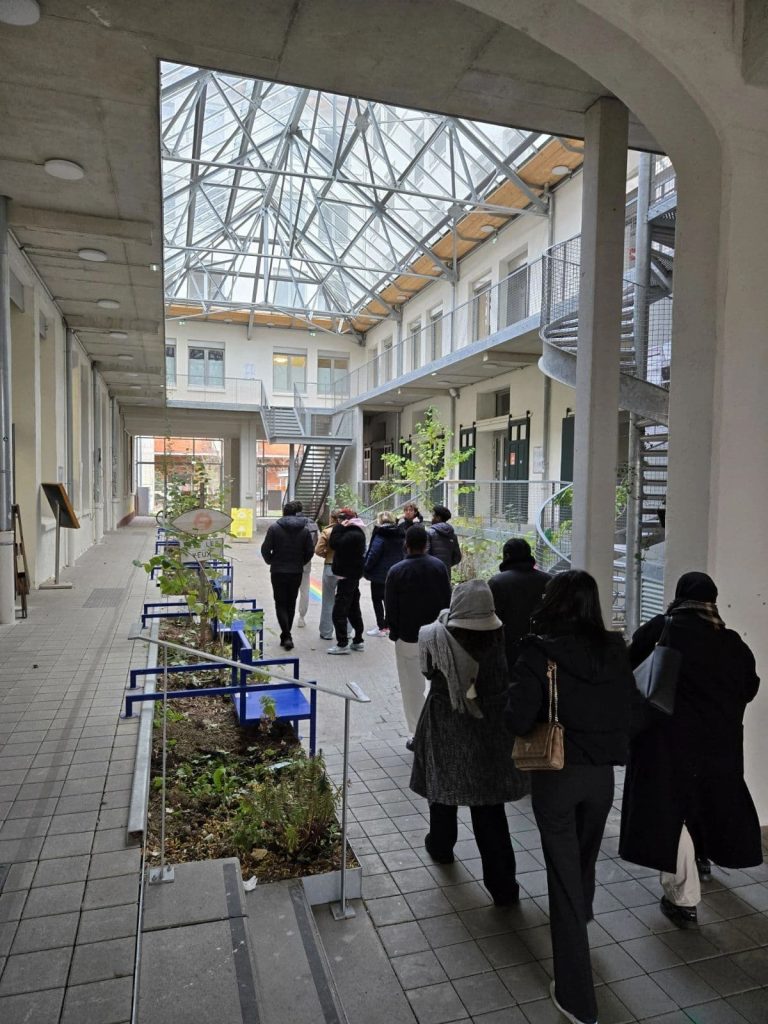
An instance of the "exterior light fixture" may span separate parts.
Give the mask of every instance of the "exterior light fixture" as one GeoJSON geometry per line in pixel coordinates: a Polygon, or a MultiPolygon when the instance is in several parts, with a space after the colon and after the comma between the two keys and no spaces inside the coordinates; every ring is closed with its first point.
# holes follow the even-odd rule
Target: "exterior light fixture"
{"type": "Polygon", "coordinates": [[[50,176],[61,180],[70,181],[74,181],[81,180],[86,175],[83,167],[77,163],[66,159],[58,158],[53,158],[45,161],[43,166],[46,173],[50,176]]]}
{"type": "Polygon", "coordinates": [[[397,301],[400,302],[404,302],[408,300],[408,296],[404,295],[405,294],[401,294],[397,296],[397,301]]]}
{"type": "Polygon", "coordinates": [[[116,309],[120,308],[120,302],[116,300],[112,299],[105,298],[101,298],[96,301],[96,305],[104,309],[116,309]]]}
{"type": "Polygon", "coordinates": [[[119,361],[128,362],[132,362],[134,358],[133,355],[127,354],[121,354],[117,356],[119,361]]]}
{"type": "Polygon", "coordinates": [[[150,271],[154,272],[158,272],[160,268],[159,264],[155,263],[150,263],[149,266],[150,271]]]}
{"type": "Polygon", "coordinates": [[[432,371],[431,374],[432,378],[433,377],[437,376],[437,371],[432,371]]]}
{"type": "Polygon", "coordinates": [[[571,169],[566,165],[559,164],[552,167],[551,172],[555,175],[560,176],[565,175],[569,173],[571,169]]]}
{"type": "Polygon", "coordinates": [[[41,12],[37,0],[0,0],[0,22],[21,27],[31,26],[39,21],[41,12]]]}
{"type": "Polygon", "coordinates": [[[184,326],[186,325],[186,321],[182,319],[178,321],[178,325],[180,326],[184,326]]]}
{"type": "Polygon", "coordinates": [[[126,332],[118,331],[109,331],[109,337],[114,340],[125,340],[128,338],[128,334],[126,332]]]}
{"type": "Polygon", "coordinates": [[[84,248],[77,251],[80,259],[90,262],[103,262],[107,261],[107,254],[102,250],[90,248],[84,248]]]}
{"type": "Polygon", "coordinates": [[[493,224],[484,224],[479,229],[482,234],[492,234],[496,230],[493,224]]]}

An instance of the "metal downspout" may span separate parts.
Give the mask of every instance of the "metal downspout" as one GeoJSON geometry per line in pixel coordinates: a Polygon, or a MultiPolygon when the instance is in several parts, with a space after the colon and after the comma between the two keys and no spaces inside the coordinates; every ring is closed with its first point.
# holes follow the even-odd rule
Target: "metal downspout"
{"type": "Polygon", "coordinates": [[[8,198],[0,195],[0,625],[15,622],[15,574],[13,524],[11,505],[12,501],[12,379],[10,305],[10,269],[8,215],[8,198]]]}

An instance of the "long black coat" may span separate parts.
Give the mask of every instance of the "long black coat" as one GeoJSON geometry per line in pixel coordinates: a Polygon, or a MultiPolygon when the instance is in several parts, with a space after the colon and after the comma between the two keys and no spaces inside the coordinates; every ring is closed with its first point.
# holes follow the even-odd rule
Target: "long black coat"
{"type": "Polygon", "coordinates": [[[496,613],[504,625],[504,634],[507,660],[510,670],[517,659],[519,644],[522,638],[530,633],[530,622],[533,611],[540,603],[545,587],[551,578],[549,574],[522,563],[504,569],[489,580],[489,585],[493,595],[496,613]]]}
{"type": "MultiPolygon", "coordinates": [[[[670,717],[654,711],[651,726],[632,740],[623,797],[620,850],[621,858],[658,870],[675,872],[679,837],[684,821],[693,837],[698,853],[729,869],[749,867],[762,863],[759,820],[743,776],[743,716],[747,704],[754,698],[759,685],[753,654],[735,631],[712,627],[689,609],[675,613],[667,643],[682,652],[682,666],[678,681],[674,714],[670,717]]],[[[635,633],[630,650],[631,663],[636,667],[649,655],[664,629],[664,616],[657,616],[635,633]]]]}

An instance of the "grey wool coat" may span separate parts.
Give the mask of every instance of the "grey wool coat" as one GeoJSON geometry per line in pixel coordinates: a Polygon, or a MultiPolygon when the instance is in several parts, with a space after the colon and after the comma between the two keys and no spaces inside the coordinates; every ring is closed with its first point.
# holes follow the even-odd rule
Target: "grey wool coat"
{"type": "Polygon", "coordinates": [[[427,677],[431,685],[414,735],[414,758],[410,784],[412,790],[432,803],[465,806],[494,805],[519,799],[529,791],[528,778],[517,770],[511,758],[514,736],[505,725],[503,713],[507,696],[508,677],[502,630],[473,634],[470,654],[479,664],[476,687],[482,719],[452,710],[446,680],[439,671],[432,669],[427,677]]]}

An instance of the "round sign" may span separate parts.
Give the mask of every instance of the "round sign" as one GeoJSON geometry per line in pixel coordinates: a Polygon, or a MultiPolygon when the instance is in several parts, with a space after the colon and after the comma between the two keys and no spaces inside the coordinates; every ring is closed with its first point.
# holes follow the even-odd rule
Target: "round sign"
{"type": "Polygon", "coordinates": [[[203,508],[189,510],[181,514],[170,523],[172,527],[181,532],[200,536],[218,532],[228,529],[232,521],[231,517],[220,510],[203,508]]]}

